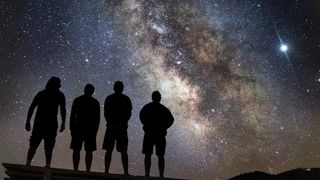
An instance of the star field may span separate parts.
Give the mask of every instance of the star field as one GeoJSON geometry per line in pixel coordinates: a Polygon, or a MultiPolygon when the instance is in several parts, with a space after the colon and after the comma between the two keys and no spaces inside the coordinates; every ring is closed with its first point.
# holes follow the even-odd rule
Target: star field
{"type": "MultiPolygon", "coordinates": [[[[149,0],[95,0],[29,1],[5,0],[0,2],[0,111],[2,115],[0,119],[1,130],[0,135],[0,162],[25,163],[30,134],[24,130],[28,107],[36,93],[44,88],[47,81],[51,76],[59,76],[62,81],[61,91],[65,94],[67,103],[67,123],[73,99],[82,94],[85,83],[92,83],[96,88],[95,97],[103,104],[105,97],[112,93],[113,82],[123,80],[125,87],[124,93],[131,98],[133,105],[133,112],[129,125],[129,170],[131,174],[144,175],[142,148],[143,131],[138,115],[143,105],[151,101],[151,92],[157,89],[161,92],[164,104],[171,110],[176,121],[168,131],[167,140],[165,176],[180,178],[205,179],[226,179],[245,172],[259,170],[271,173],[276,173],[299,167],[319,167],[320,157],[320,122],[320,63],[319,59],[320,41],[320,4],[317,0],[303,1],[299,0],[265,1],[260,0],[239,2],[234,0],[167,1],[149,0]]],[[[72,160],[70,146],[70,132],[68,128],[57,136],[52,163],[52,167],[72,168],[72,160]]],[[[104,152],[101,148],[105,129],[105,121],[102,117],[97,139],[98,149],[94,154],[93,171],[103,171],[104,152]]],[[[114,151],[110,172],[115,173],[123,173],[119,153],[114,151]]],[[[36,154],[33,164],[42,166],[44,162],[42,143],[36,154]]],[[[151,175],[157,175],[156,159],[153,159],[151,175]]],[[[83,156],[80,162],[80,169],[84,169],[83,156]]],[[[5,176],[2,168],[0,176],[5,176]]]]}

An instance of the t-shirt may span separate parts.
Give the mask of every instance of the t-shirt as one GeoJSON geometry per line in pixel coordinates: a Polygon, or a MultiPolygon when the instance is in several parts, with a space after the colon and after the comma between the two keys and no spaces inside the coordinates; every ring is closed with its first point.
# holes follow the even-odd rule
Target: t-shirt
{"type": "Polygon", "coordinates": [[[33,100],[33,103],[37,105],[37,109],[34,121],[34,129],[40,128],[41,129],[57,129],[58,127],[57,117],[59,104],[61,106],[65,106],[65,97],[63,93],[59,91],[57,91],[43,90],[38,93],[33,100]]]}
{"type": "Polygon", "coordinates": [[[100,107],[99,103],[96,99],[91,96],[86,95],[82,95],[82,96],[77,97],[73,102],[70,118],[70,127],[71,131],[79,132],[83,133],[94,134],[97,132],[100,120],[100,107]]]}
{"type": "Polygon", "coordinates": [[[128,125],[128,121],[131,117],[132,105],[131,101],[129,97],[123,94],[117,93],[115,93],[108,96],[105,101],[104,108],[104,112],[105,118],[107,122],[107,127],[114,128],[120,128],[127,129],[128,125]]]}
{"type": "Polygon", "coordinates": [[[140,119],[143,125],[144,125],[143,130],[144,128],[145,133],[162,136],[164,136],[167,134],[167,130],[173,123],[174,119],[170,111],[170,110],[160,103],[152,102],[144,106],[140,112],[140,119]]]}

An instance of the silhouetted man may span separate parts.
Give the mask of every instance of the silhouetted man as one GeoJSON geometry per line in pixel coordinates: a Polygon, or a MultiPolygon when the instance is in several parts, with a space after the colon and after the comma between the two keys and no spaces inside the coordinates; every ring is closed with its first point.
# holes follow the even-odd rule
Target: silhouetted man
{"type": "Polygon", "coordinates": [[[122,93],[124,88],[123,84],[120,80],[114,83],[114,93],[108,96],[105,101],[104,108],[104,115],[107,123],[107,127],[104,139],[103,145],[103,149],[106,150],[105,157],[105,172],[108,173],[110,165],[112,153],[116,142],[116,147],[117,151],[121,153],[122,163],[125,175],[128,175],[128,153],[127,155],[128,139],[127,131],[128,125],[128,121],[131,116],[132,106],[130,98],[122,93]]]}
{"type": "Polygon", "coordinates": [[[77,97],[73,102],[70,118],[70,127],[72,139],[70,147],[73,151],[73,164],[74,170],[78,170],[79,163],[80,159],[80,152],[82,148],[82,144],[84,143],[86,154],[85,160],[86,166],[86,171],[90,171],[93,157],[93,152],[97,149],[96,144],[96,137],[100,121],[100,106],[98,101],[94,98],[92,96],[94,92],[94,86],[90,84],[87,84],[84,89],[84,95],[77,97]]]}
{"type": "Polygon", "coordinates": [[[174,120],[170,110],[160,103],[161,99],[161,94],[157,91],[152,92],[152,102],[144,106],[140,112],[140,119],[143,125],[143,129],[145,133],[143,143],[143,148],[142,153],[145,154],[145,170],[146,176],[150,176],[151,158],[153,151],[153,146],[157,147],[156,148],[156,154],[158,157],[158,165],[160,177],[163,177],[165,164],[165,159],[164,159],[166,144],[166,139],[165,137],[167,133],[167,129],[173,124],[174,120]]]}
{"type": "Polygon", "coordinates": [[[52,156],[52,152],[55,145],[55,139],[57,134],[58,124],[57,120],[58,108],[60,105],[60,110],[62,122],[61,124],[60,131],[61,133],[65,128],[66,109],[65,104],[65,97],[63,93],[59,89],[61,86],[59,77],[51,77],[47,83],[46,88],[38,93],[33,100],[28,112],[27,121],[25,127],[26,131],[30,131],[31,129],[30,121],[34,110],[37,106],[37,111],[34,119],[34,123],[30,140],[30,146],[28,152],[26,165],[30,165],[36,151],[38,147],[42,140],[44,140],[44,144],[46,161],[46,167],[50,167],[52,156]]]}

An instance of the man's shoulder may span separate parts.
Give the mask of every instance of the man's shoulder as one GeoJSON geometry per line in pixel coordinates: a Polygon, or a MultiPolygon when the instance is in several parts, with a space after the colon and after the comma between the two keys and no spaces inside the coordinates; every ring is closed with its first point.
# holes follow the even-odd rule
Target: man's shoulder
{"type": "Polygon", "coordinates": [[[41,96],[47,93],[47,91],[45,89],[40,91],[35,95],[40,96],[41,96]]]}
{"type": "Polygon", "coordinates": [[[83,101],[87,102],[90,101],[95,103],[99,103],[99,101],[95,98],[91,96],[87,97],[89,96],[82,95],[80,96],[74,99],[76,100],[73,101],[83,101]]]}
{"type": "Polygon", "coordinates": [[[66,105],[66,101],[64,93],[63,93],[60,91],[58,91],[59,97],[59,101],[60,105],[65,106],[66,105]]]}
{"type": "Polygon", "coordinates": [[[96,98],[91,96],[91,99],[94,103],[99,104],[99,102],[96,98]]]}
{"type": "Polygon", "coordinates": [[[142,110],[147,112],[152,111],[153,111],[158,108],[158,105],[153,102],[152,102],[145,104],[142,109],[142,110]]]}
{"type": "Polygon", "coordinates": [[[78,102],[82,100],[83,99],[83,95],[79,96],[74,99],[74,102],[78,102]]]}
{"type": "Polygon", "coordinates": [[[169,110],[166,106],[160,103],[159,102],[159,106],[164,109],[169,110]]]}
{"type": "Polygon", "coordinates": [[[112,94],[108,95],[105,99],[105,103],[109,103],[113,100],[111,99],[114,99],[114,94],[112,94]]]}
{"type": "Polygon", "coordinates": [[[151,102],[147,104],[144,106],[149,106],[155,108],[169,109],[166,107],[166,106],[160,103],[156,102],[151,102]]]}
{"type": "Polygon", "coordinates": [[[160,103],[159,102],[158,108],[165,114],[171,114],[171,111],[168,109],[170,108],[168,108],[164,105],[160,103]]]}
{"type": "Polygon", "coordinates": [[[115,97],[115,93],[111,94],[106,97],[106,100],[111,99],[115,97]]]}
{"type": "Polygon", "coordinates": [[[114,93],[109,95],[108,95],[105,100],[105,104],[114,104],[117,100],[118,102],[118,98],[116,94],[114,93]]]}
{"type": "Polygon", "coordinates": [[[59,98],[64,99],[65,97],[64,93],[59,90],[58,92],[57,90],[57,96],[58,94],[59,98]]]}
{"type": "Polygon", "coordinates": [[[150,103],[145,104],[143,108],[148,108],[154,106],[152,101],[151,103],[150,101],[150,103]]]}
{"type": "Polygon", "coordinates": [[[121,95],[127,100],[131,101],[129,96],[128,96],[124,94],[121,95]]]}
{"type": "Polygon", "coordinates": [[[112,94],[106,97],[108,98],[105,99],[121,99],[130,100],[130,99],[127,95],[123,94],[118,93],[120,94],[118,94],[114,93],[112,94]]]}
{"type": "Polygon", "coordinates": [[[56,96],[54,97],[58,96],[58,98],[63,97],[64,97],[64,94],[60,91],[50,91],[46,89],[39,91],[36,96],[51,96],[49,97],[56,96]]]}

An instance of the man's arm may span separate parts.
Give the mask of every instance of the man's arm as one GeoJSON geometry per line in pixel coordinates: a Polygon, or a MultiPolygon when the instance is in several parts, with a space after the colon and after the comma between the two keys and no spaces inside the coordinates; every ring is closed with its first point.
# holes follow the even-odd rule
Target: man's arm
{"type": "Polygon", "coordinates": [[[62,122],[60,129],[60,132],[63,132],[65,128],[66,114],[66,107],[65,98],[63,94],[62,95],[62,101],[60,105],[60,109],[62,122]]]}
{"type": "Polygon", "coordinates": [[[28,131],[32,130],[31,129],[31,125],[30,123],[34,110],[36,107],[38,103],[37,101],[38,97],[37,99],[38,94],[33,100],[30,106],[28,111],[27,120],[25,125],[25,129],[28,131]]]}
{"type": "Polygon", "coordinates": [[[108,96],[105,100],[104,105],[104,116],[106,121],[108,122],[108,116],[107,118],[108,115],[108,111],[107,113],[108,109],[108,104],[109,104],[108,100],[108,96]]]}
{"type": "Polygon", "coordinates": [[[128,122],[132,114],[132,104],[130,98],[128,98],[128,107],[127,118],[128,122]]]}
{"type": "Polygon", "coordinates": [[[174,118],[172,114],[168,108],[168,112],[167,123],[167,129],[172,126],[173,122],[174,122],[174,118]]]}
{"type": "Polygon", "coordinates": [[[141,110],[139,114],[139,116],[140,120],[143,125],[145,124],[145,121],[146,117],[145,119],[146,114],[145,105],[141,110]]]}
{"type": "Polygon", "coordinates": [[[71,113],[70,114],[70,118],[69,129],[72,131],[74,127],[75,117],[75,113],[76,109],[75,111],[76,105],[76,101],[74,100],[72,104],[71,113]]]}
{"type": "Polygon", "coordinates": [[[100,104],[97,100],[97,104],[95,110],[96,108],[96,112],[95,113],[96,115],[95,124],[96,122],[95,126],[95,130],[96,134],[98,130],[99,129],[100,119],[100,104]]]}

